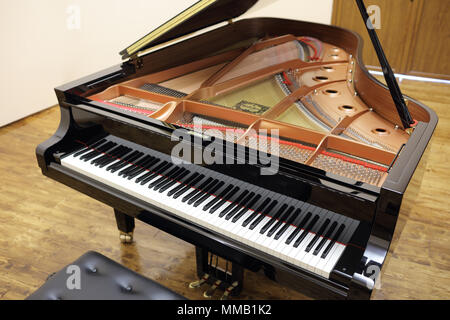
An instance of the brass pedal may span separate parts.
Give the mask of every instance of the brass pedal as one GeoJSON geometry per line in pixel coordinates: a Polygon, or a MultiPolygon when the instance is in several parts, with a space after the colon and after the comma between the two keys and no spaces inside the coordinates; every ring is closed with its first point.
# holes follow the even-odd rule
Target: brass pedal
{"type": "Polygon", "coordinates": [[[210,277],[209,274],[205,274],[202,278],[196,281],[194,281],[189,284],[189,288],[192,289],[198,288],[199,287],[203,285],[209,278],[210,277]]]}
{"type": "Polygon", "coordinates": [[[238,285],[239,284],[238,281],[236,281],[231,284],[233,285],[231,285],[226,289],[224,293],[220,299],[221,300],[226,300],[230,297],[229,296],[231,293],[238,285]]]}
{"type": "Polygon", "coordinates": [[[215,291],[220,285],[222,281],[220,280],[218,280],[214,282],[214,283],[209,289],[204,292],[203,296],[208,299],[209,299],[213,296],[215,291]]]}

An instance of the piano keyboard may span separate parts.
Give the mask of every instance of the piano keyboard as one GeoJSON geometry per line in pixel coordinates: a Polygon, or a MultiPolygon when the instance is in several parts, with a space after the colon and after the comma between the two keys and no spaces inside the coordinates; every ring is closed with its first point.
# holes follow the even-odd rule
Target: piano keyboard
{"type": "Polygon", "coordinates": [[[81,141],[79,149],[61,157],[61,165],[66,167],[163,209],[179,217],[213,232],[225,236],[276,257],[285,262],[328,278],[359,223],[358,221],[283,195],[256,186],[202,167],[186,163],[175,165],[171,160],[170,156],[113,136],[109,136],[88,145],[81,141]]]}

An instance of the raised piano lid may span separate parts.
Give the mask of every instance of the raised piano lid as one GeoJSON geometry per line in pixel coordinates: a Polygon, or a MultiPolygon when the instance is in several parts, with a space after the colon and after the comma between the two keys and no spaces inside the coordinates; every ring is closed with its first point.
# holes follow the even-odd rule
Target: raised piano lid
{"type": "Polygon", "coordinates": [[[200,0],[179,14],[160,26],[119,53],[123,59],[131,57],[142,51],[149,49],[153,47],[181,37],[221,22],[233,19],[241,15],[250,9],[258,0],[200,0]]]}

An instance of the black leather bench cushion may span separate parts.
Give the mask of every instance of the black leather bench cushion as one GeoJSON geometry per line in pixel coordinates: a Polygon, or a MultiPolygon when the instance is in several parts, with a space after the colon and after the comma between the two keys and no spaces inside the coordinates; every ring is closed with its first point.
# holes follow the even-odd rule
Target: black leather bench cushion
{"type": "Polygon", "coordinates": [[[96,252],[88,252],[66,267],[50,277],[44,285],[26,299],[37,300],[127,300],[181,300],[186,298],[145,277],[96,252]],[[71,265],[78,266],[80,271],[80,289],[73,288],[73,285],[68,287],[66,282],[74,283],[70,277],[74,275],[73,267],[68,269],[71,265]]]}

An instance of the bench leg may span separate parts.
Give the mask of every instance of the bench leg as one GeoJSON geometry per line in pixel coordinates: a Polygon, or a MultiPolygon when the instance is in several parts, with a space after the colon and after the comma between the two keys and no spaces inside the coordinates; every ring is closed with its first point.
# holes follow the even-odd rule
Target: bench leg
{"type": "Polygon", "coordinates": [[[115,217],[118,229],[119,229],[120,233],[120,239],[122,243],[129,243],[133,242],[133,232],[135,227],[135,223],[134,218],[118,210],[114,209],[115,217]]]}

